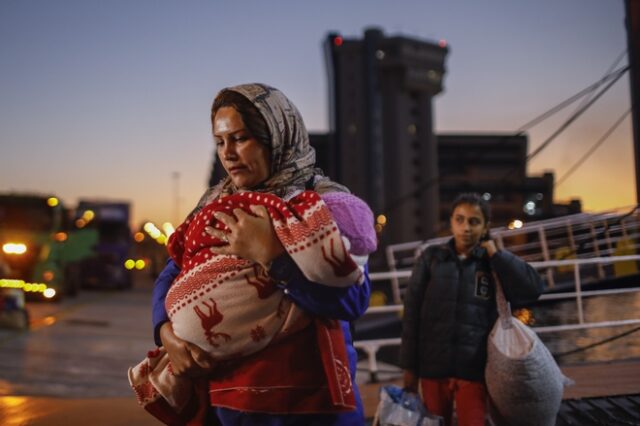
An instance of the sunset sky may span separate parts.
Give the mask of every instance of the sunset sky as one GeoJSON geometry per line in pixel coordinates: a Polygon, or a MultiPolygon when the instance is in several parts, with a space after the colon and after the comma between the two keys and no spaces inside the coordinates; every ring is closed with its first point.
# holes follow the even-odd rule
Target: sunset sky
{"type": "MultiPolygon", "coordinates": [[[[451,1],[401,1],[359,0],[287,1],[41,0],[5,0],[0,3],[0,191],[24,191],[55,194],[72,206],[81,198],[128,200],[133,204],[133,225],[148,219],[160,223],[183,218],[205,190],[213,151],[209,114],[212,98],[224,86],[257,81],[279,87],[299,107],[310,131],[328,131],[327,78],[321,43],[330,30],[359,39],[366,27],[377,26],[388,35],[402,35],[430,41],[447,40],[450,50],[446,64],[445,89],[435,100],[435,132],[513,132],[532,119],[602,78],[609,70],[627,65],[623,0],[451,1]]],[[[556,188],[556,201],[580,198],[586,211],[628,206],[636,203],[631,122],[629,115],[579,170],[556,188]]],[[[530,175],[550,170],[560,179],[630,107],[629,78],[626,73],[608,92],[528,165],[530,175]]],[[[529,131],[529,151],[535,150],[580,105],[579,101],[529,131]]]]}

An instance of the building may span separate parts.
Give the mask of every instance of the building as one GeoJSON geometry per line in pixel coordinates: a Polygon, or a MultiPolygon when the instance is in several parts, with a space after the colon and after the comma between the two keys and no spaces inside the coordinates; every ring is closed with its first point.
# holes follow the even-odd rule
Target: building
{"type": "Polygon", "coordinates": [[[538,176],[527,176],[527,167],[528,137],[523,133],[517,134],[437,134],[440,202],[440,219],[443,228],[447,227],[452,202],[460,192],[478,192],[491,201],[493,226],[506,225],[516,219],[524,221],[544,219],[561,215],[581,212],[581,205],[577,199],[565,205],[554,203],[554,174],[548,173],[538,176]]]}
{"type": "Polygon", "coordinates": [[[386,37],[380,29],[367,29],[362,39],[346,39],[337,34],[329,34],[324,42],[328,73],[331,135],[327,155],[330,161],[326,169],[329,175],[349,187],[354,193],[367,201],[376,215],[385,215],[377,222],[385,227],[380,234],[381,245],[424,238],[434,235],[439,227],[438,213],[439,209],[437,148],[433,128],[432,98],[443,90],[444,63],[448,50],[445,42],[435,43],[398,36],[386,37]]]}

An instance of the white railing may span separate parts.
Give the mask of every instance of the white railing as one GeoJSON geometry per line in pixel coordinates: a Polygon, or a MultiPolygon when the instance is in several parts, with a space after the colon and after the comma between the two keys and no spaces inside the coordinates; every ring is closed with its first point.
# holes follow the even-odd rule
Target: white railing
{"type": "MultiPolygon", "coordinates": [[[[583,298],[589,297],[636,292],[640,291],[640,284],[634,287],[621,289],[611,289],[583,291],[581,279],[580,268],[586,265],[604,265],[622,262],[635,262],[640,261],[640,255],[631,255],[627,256],[617,256],[582,259],[575,259],[535,262],[528,263],[537,270],[558,267],[573,267],[574,273],[575,291],[549,294],[543,294],[538,300],[565,300],[575,298],[578,312],[578,322],[574,324],[566,324],[538,327],[531,327],[538,333],[542,333],[573,330],[592,328],[613,327],[640,324],[640,311],[637,318],[632,319],[591,322],[585,322],[583,307],[583,298]]],[[[368,362],[368,368],[372,381],[376,381],[378,372],[377,353],[380,348],[388,346],[397,346],[401,345],[401,338],[389,338],[354,341],[354,346],[367,354],[368,362]]],[[[401,270],[392,272],[369,273],[370,281],[391,280],[393,286],[393,279],[410,278],[411,270],[401,270]]],[[[404,309],[402,303],[395,303],[390,305],[369,307],[365,315],[395,312],[400,312],[404,309]]]]}
{"type": "MultiPolygon", "coordinates": [[[[499,227],[491,229],[491,233],[499,248],[505,248],[528,262],[560,260],[566,258],[597,258],[605,256],[620,255],[636,253],[640,246],[640,217],[635,207],[631,206],[598,213],[583,213],[527,223],[522,228],[514,229],[499,227]]],[[[414,241],[386,246],[385,254],[389,271],[394,272],[411,266],[417,254],[428,246],[445,242],[451,237],[447,236],[424,241],[414,241]]],[[[391,277],[391,290],[393,303],[401,304],[401,283],[399,277],[391,277]]],[[[544,271],[548,287],[554,287],[558,279],[563,280],[562,274],[558,275],[551,267],[544,271]]],[[[600,280],[606,278],[606,272],[601,264],[596,264],[596,278],[600,280]]]]}

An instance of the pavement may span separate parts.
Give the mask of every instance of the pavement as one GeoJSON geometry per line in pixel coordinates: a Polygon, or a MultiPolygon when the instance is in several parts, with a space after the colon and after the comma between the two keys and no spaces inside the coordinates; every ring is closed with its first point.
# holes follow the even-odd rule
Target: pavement
{"type": "Polygon", "coordinates": [[[133,397],[73,399],[46,397],[5,396],[0,398],[0,424],[4,426],[106,426],[156,426],[162,424],[141,408],[133,397]]]}
{"type": "Polygon", "coordinates": [[[158,421],[139,406],[127,381],[127,368],[141,360],[149,349],[153,348],[149,307],[152,280],[140,274],[132,291],[83,291],[76,297],[57,303],[29,303],[30,327],[29,331],[0,328],[0,426],[76,426],[160,425],[158,421]]]}

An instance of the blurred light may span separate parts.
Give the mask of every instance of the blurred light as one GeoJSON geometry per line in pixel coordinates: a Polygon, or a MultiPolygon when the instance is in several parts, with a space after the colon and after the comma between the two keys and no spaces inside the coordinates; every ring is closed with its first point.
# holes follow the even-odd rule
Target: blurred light
{"type": "Polygon", "coordinates": [[[48,282],[52,281],[54,279],[55,275],[53,271],[48,270],[43,272],[42,276],[45,281],[48,282]]]}
{"type": "Polygon", "coordinates": [[[48,288],[46,284],[42,283],[28,283],[23,280],[15,279],[0,279],[0,288],[8,288],[21,289],[26,292],[35,292],[46,293],[47,291],[53,289],[48,288]]]}
{"type": "Polygon", "coordinates": [[[527,308],[523,308],[519,309],[514,309],[512,315],[523,323],[530,326],[535,324],[535,319],[533,313],[533,311],[527,308]]]}
{"type": "MultiPolygon", "coordinates": [[[[53,325],[56,321],[56,317],[54,316],[46,316],[42,321],[43,324],[47,326],[53,325]]],[[[54,296],[55,294],[55,289],[54,291],[54,296]]],[[[45,297],[49,297],[47,296],[45,295],[45,297]]]]}
{"type": "Polygon", "coordinates": [[[344,41],[342,37],[340,36],[336,36],[335,38],[334,36],[333,42],[335,46],[339,47],[343,45],[343,41],[344,41]]]}
{"type": "Polygon", "coordinates": [[[22,243],[18,243],[8,242],[10,243],[5,243],[3,246],[3,252],[7,254],[13,254],[20,255],[26,253],[27,249],[26,245],[22,243]]]}
{"type": "Polygon", "coordinates": [[[54,233],[54,237],[55,241],[62,242],[66,241],[68,237],[67,233],[63,232],[59,232],[55,234],[54,233]]]}
{"type": "Polygon", "coordinates": [[[49,298],[53,298],[56,294],[56,290],[52,288],[47,288],[43,293],[44,297],[49,298]]]}
{"type": "Polygon", "coordinates": [[[162,245],[166,245],[167,241],[167,240],[166,236],[161,234],[161,235],[156,238],[156,241],[160,244],[162,245]]]}
{"type": "Polygon", "coordinates": [[[161,235],[162,235],[160,230],[158,229],[156,225],[151,222],[148,222],[144,225],[143,229],[153,238],[157,240],[160,236],[161,235]]]}
{"type": "Polygon", "coordinates": [[[490,201],[492,197],[491,193],[487,192],[485,192],[482,196],[482,198],[486,201],[490,201]]]}
{"type": "Polygon", "coordinates": [[[543,193],[537,193],[536,195],[536,199],[539,201],[543,200],[544,196],[543,193]]]}
{"type": "Polygon", "coordinates": [[[521,220],[517,219],[515,219],[508,224],[508,229],[518,229],[522,228],[524,224],[521,220]]]}
{"type": "Polygon", "coordinates": [[[376,219],[376,223],[381,224],[379,225],[384,225],[387,223],[387,219],[385,215],[381,214],[379,215],[378,215],[376,219]]]}
{"type": "Polygon", "coordinates": [[[59,200],[55,197],[51,197],[47,199],[47,203],[50,207],[54,207],[58,205],[59,204],[59,200]]]}
{"type": "Polygon", "coordinates": [[[377,59],[379,60],[383,60],[385,56],[385,52],[382,50],[377,50],[375,54],[377,59]]]}
{"type": "Polygon", "coordinates": [[[175,229],[171,223],[167,222],[162,225],[163,229],[164,232],[168,239],[175,231],[175,229]]]}
{"type": "Polygon", "coordinates": [[[13,279],[0,279],[0,288],[23,288],[25,283],[23,280],[13,279]]]}
{"type": "Polygon", "coordinates": [[[439,47],[443,48],[447,47],[448,43],[446,40],[442,39],[438,42],[439,47]]]}
{"type": "Polygon", "coordinates": [[[379,224],[375,224],[375,231],[378,233],[382,232],[383,226],[379,224]]]}
{"type": "Polygon", "coordinates": [[[129,270],[131,270],[135,267],[135,263],[137,263],[132,259],[127,259],[124,264],[125,268],[129,270]]]}
{"type": "Polygon", "coordinates": [[[378,291],[373,291],[370,296],[369,305],[372,306],[385,306],[387,303],[387,297],[385,293],[381,291],[377,290],[378,291]]]}
{"type": "Polygon", "coordinates": [[[414,124],[409,124],[407,128],[407,132],[411,135],[415,135],[417,132],[417,126],[414,124]]]}
{"type": "Polygon", "coordinates": [[[145,268],[146,264],[144,260],[140,259],[136,261],[135,262],[135,267],[137,270],[141,270],[145,268]]]}
{"type": "Polygon", "coordinates": [[[144,234],[141,232],[136,232],[134,235],[134,240],[139,243],[143,241],[145,238],[144,234]]]}
{"type": "Polygon", "coordinates": [[[75,222],[76,227],[79,228],[83,228],[86,224],[86,222],[82,219],[77,219],[75,222]]]}
{"type": "Polygon", "coordinates": [[[94,219],[95,215],[94,211],[90,210],[86,210],[82,215],[82,219],[84,219],[87,223],[94,219]]]}
{"type": "Polygon", "coordinates": [[[536,211],[536,203],[533,201],[529,201],[524,205],[523,210],[524,212],[529,215],[534,215],[536,211]]]}

